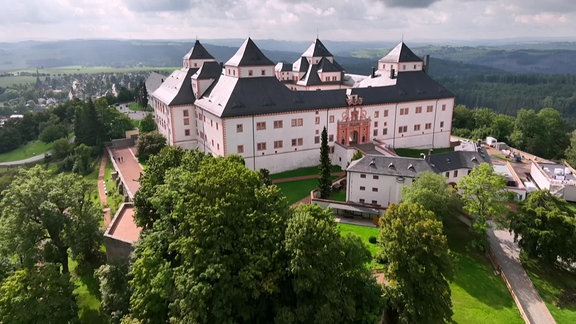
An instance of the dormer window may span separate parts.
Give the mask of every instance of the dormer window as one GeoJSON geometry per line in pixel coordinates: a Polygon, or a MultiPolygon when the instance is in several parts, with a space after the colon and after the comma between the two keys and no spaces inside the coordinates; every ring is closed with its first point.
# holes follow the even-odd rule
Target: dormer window
{"type": "Polygon", "coordinates": [[[266,72],[263,68],[261,71],[261,75],[264,76],[266,75],[266,72]]]}
{"type": "Polygon", "coordinates": [[[253,75],[253,70],[248,70],[248,75],[251,76],[253,75]]]}

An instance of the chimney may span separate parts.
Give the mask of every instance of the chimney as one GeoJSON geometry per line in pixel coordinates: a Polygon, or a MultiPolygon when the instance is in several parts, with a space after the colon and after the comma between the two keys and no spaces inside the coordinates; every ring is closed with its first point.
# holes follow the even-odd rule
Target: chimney
{"type": "Polygon", "coordinates": [[[372,67],[372,71],[371,78],[374,78],[376,75],[376,68],[374,67],[372,67]]]}
{"type": "Polygon", "coordinates": [[[391,69],[390,72],[390,79],[394,79],[395,77],[395,69],[391,69]]]}
{"type": "Polygon", "coordinates": [[[431,56],[427,54],[427,55],[424,56],[424,65],[423,69],[424,67],[424,72],[427,73],[428,73],[429,63],[430,57],[431,56]]]}

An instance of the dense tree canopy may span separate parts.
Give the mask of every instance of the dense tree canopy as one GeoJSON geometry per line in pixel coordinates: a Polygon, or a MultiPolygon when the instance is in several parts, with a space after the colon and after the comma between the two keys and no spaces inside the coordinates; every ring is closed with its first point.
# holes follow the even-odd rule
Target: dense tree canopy
{"type": "Polygon", "coordinates": [[[525,201],[521,203],[517,212],[512,214],[510,223],[510,227],[515,233],[515,238],[519,240],[519,245],[528,256],[541,259],[549,264],[554,264],[559,258],[568,263],[576,261],[576,218],[573,212],[569,208],[567,202],[556,196],[549,191],[545,190],[541,190],[530,193],[525,201]]]}
{"type": "Polygon", "coordinates": [[[487,227],[488,229],[488,219],[491,218],[499,222],[506,211],[505,202],[508,196],[505,189],[506,184],[503,176],[495,173],[491,164],[483,163],[481,165],[474,168],[471,173],[463,177],[458,184],[462,199],[464,203],[464,209],[469,213],[473,220],[472,228],[475,238],[472,243],[479,249],[484,250],[488,247],[487,227]]]}
{"type": "Polygon", "coordinates": [[[168,320],[180,322],[212,323],[245,322],[277,322],[281,323],[308,322],[314,319],[320,322],[374,322],[378,315],[380,303],[378,287],[364,264],[369,261],[369,253],[356,238],[341,238],[330,213],[317,207],[302,207],[292,213],[276,186],[264,183],[260,173],[245,168],[242,160],[235,157],[217,158],[195,151],[185,152],[180,149],[166,148],[150,160],[151,174],[141,178],[142,187],[136,198],[137,221],[145,226],[135,252],[134,262],[131,269],[131,317],[146,322],[164,322],[168,320]]]}
{"type": "Polygon", "coordinates": [[[39,166],[29,169],[22,169],[6,191],[0,205],[2,212],[0,227],[0,254],[17,256],[22,265],[29,268],[40,262],[48,262],[61,264],[63,273],[68,273],[68,257],[84,262],[98,252],[102,239],[99,224],[101,210],[93,201],[87,198],[90,191],[90,186],[73,175],[60,174],[55,175],[39,166]]]}
{"type": "Polygon", "coordinates": [[[442,232],[442,224],[431,211],[426,210],[420,205],[412,203],[402,203],[398,205],[391,205],[380,219],[380,230],[379,239],[380,251],[379,258],[385,265],[385,276],[389,283],[384,289],[387,300],[388,312],[392,318],[402,323],[439,323],[451,321],[452,312],[451,292],[448,281],[452,279],[454,272],[452,260],[445,236],[442,232]]]}
{"type": "Polygon", "coordinates": [[[137,152],[136,155],[140,162],[146,162],[151,156],[160,152],[166,145],[166,138],[161,134],[157,132],[149,132],[149,133],[140,134],[136,148],[137,152]]]}
{"type": "Polygon", "coordinates": [[[157,129],[153,114],[152,113],[148,113],[139,123],[139,129],[140,133],[146,133],[154,131],[157,129]]]}
{"type": "Polygon", "coordinates": [[[422,205],[426,209],[433,212],[441,222],[446,217],[458,210],[459,206],[459,201],[453,189],[446,184],[446,180],[443,175],[430,172],[426,172],[419,175],[417,179],[409,186],[404,186],[402,189],[402,202],[415,203],[422,205]]]}

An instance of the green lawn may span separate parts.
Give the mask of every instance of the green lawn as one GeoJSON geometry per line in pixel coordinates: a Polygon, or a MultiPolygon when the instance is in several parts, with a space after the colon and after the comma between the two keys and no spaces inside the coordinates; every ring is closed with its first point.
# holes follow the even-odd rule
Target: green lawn
{"type": "Polygon", "coordinates": [[[106,323],[106,318],[101,309],[99,286],[98,280],[94,277],[94,273],[92,269],[82,270],[81,272],[76,261],[69,259],[70,272],[75,285],[74,294],[75,294],[79,310],[79,315],[81,323],[106,323]]]}
{"type": "MultiPolygon", "coordinates": [[[[295,177],[313,175],[317,175],[319,174],[319,170],[318,166],[311,166],[313,167],[302,168],[294,170],[287,171],[269,175],[272,180],[295,177]]],[[[342,171],[339,166],[332,166],[331,171],[333,173],[338,172],[342,172],[342,171]]]]}
{"type": "Polygon", "coordinates": [[[523,257],[522,260],[525,268],[534,285],[557,323],[576,323],[576,273],[572,273],[559,269],[546,266],[535,260],[529,259],[523,257]],[[565,302],[565,292],[572,297],[570,302],[565,302]]]}
{"type": "MultiPolygon", "coordinates": [[[[338,226],[340,230],[341,236],[350,233],[355,234],[360,237],[362,241],[366,246],[374,259],[376,257],[377,251],[377,244],[373,244],[369,242],[369,237],[372,236],[378,238],[379,229],[375,226],[371,227],[354,225],[349,224],[339,223],[338,226]]],[[[373,270],[381,269],[382,265],[378,263],[373,259],[369,266],[373,270]]]]}
{"type": "Polygon", "coordinates": [[[115,215],[116,212],[120,205],[124,200],[124,198],[119,192],[115,181],[113,180],[111,175],[114,170],[112,163],[109,158],[106,165],[104,178],[108,194],[107,197],[107,202],[108,206],[111,210],[111,216],[115,215]]]}
{"type": "Polygon", "coordinates": [[[146,107],[142,107],[137,103],[133,102],[134,103],[130,103],[128,106],[129,109],[135,111],[151,111],[152,109],[150,105],[149,105],[146,107]]]}
{"type": "Polygon", "coordinates": [[[318,179],[306,179],[306,180],[287,182],[275,184],[282,192],[290,205],[297,202],[302,199],[309,195],[312,190],[318,187],[318,179]]]}
{"type": "Polygon", "coordinates": [[[336,191],[331,192],[329,199],[333,200],[338,201],[346,202],[346,191],[343,187],[343,189],[336,191]]]}
{"type": "Polygon", "coordinates": [[[453,320],[457,323],[523,323],[521,316],[505,284],[500,276],[495,274],[491,265],[485,256],[467,249],[466,247],[470,239],[467,226],[454,218],[448,218],[445,222],[445,227],[450,247],[456,259],[456,276],[451,284],[453,308],[454,313],[453,320]]]}
{"type": "Polygon", "coordinates": [[[53,143],[46,143],[36,140],[38,141],[33,141],[23,146],[12,151],[0,154],[0,162],[7,162],[16,161],[29,158],[37,155],[42,154],[48,151],[53,147],[53,143]]]}
{"type": "MultiPolygon", "coordinates": [[[[428,149],[412,149],[398,148],[393,150],[400,156],[407,157],[420,158],[422,152],[423,153],[428,156],[428,149]]],[[[453,148],[435,148],[432,154],[437,154],[442,153],[449,152],[453,151],[453,148]]]]}

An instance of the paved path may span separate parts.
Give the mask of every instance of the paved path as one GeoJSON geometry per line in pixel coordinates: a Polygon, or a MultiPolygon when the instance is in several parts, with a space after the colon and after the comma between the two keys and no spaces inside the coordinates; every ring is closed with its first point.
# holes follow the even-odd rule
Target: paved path
{"type": "Polygon", "coordinates": [[[534,287],[524,268],[523,268],[519,259],[519,248],[517,244],[514,240],[513,234],[506,230],[496,230],[492,227],[488,231],[490,245],[497,262],[508,281],[511,287],[513,297],[516,296],[515,300],[518,306],[525,313],[528,323],[541,324],[556,323],[540,296],[534,287]]]}
{"type": "Polygon", "coordinates": [[[130,199],[134,199],[134,195],[140,187],[139,178],[143,170],[142,166],[138,162],[133,151],[133,147],[125,147],[127,148],[111,149],[111,151],[113,158],[111,159],[115,169],[119,171],[119,175],[122,179],[127,188],[130,199]]]}
{"type": "Polygon", "coordinates": [[[4,162],[0,163],[0,166],[9,166],[7,167],[14,166],[23,165],[31,163],[33,163],[41,161],[45,158],[45,153],[41,153],[41,154],[25,159],[16,161],[4,162]]]}

